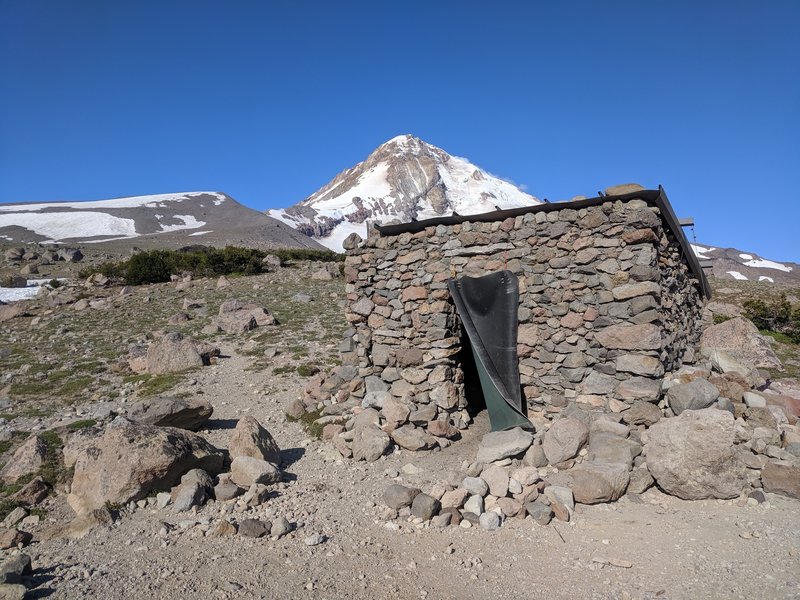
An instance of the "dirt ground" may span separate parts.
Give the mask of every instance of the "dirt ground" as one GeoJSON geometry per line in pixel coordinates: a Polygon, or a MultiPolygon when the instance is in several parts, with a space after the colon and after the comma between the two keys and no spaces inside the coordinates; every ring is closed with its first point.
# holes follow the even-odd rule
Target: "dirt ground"
{"type": "MultiPolygon", "coordinates": [[[[249,361],[231,345],[222,349],[227,358],[199,373],[193,386],[214,404],[215,412],[207,438],[224,447],[236,418],[249,413],[266,424],[282,447],[290,478],[264,506],[240,512],[230,503],[210,503],[196,514],[144,509],[125,515],[110,529],[96,529],[80,540],[53,539],[30,546],[39,585],[32,597],[73,598],[328,598],[510,598],[800,598],[800,503],[771,494],[766,505],[740,507],[738,501],[685,502],[652,490],[637,498],[626,497],[616,504],[577,508],[573,522],[539,526],[528,520],[508,520],[498,532],[450,527],[445,529],[419,528],[402,519],[388,522],[381,519],[380,494],[393,479],[425,489],[474,458],[479,440],[489,426],[482,414],[461,441],[442,451],[429,453],[397,452],[372,464],[343,461],[329,444],[309,438],[300,424],[285,422],[281,405],[302,390],[299,381],[273,396],[260,393],[271,385],[269,374],[248,369],[249,361]],[[205,537],[201,529],[232,511],[238,518],[285,516],[297,525],[297,530],[281,540],[205,537]],[[322,533],[325,543],[307,547],[304,538],[322,533]],[[420,470],[415,475],[397,474],[410,463],[420,470]]],[[[52,524],[71,517],[68,507],[47,517],[52,524]]]]}

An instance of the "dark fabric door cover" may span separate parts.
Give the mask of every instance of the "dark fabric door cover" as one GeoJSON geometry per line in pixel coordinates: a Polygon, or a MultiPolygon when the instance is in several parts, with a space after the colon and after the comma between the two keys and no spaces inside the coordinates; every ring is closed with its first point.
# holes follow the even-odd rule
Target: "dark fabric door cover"
{"type": "Polygon", "coordinates": [[[519,290],[517,277],[509,271],[503,271],[476,278],[466,277],[448,280],[448,286],[472,349],[493,432],[518,427],[532,430],[533,426],[527,418],[526,406],[521,393],[517,348],[519,290]]]}

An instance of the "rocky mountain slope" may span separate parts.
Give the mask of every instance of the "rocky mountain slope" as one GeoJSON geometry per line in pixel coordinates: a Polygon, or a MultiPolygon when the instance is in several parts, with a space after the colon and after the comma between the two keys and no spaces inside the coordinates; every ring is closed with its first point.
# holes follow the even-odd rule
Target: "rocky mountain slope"
{"type": "Polygon", "coordinates": [[[34,242],[85,243],[101,244],[118,243],[132,243],[141,247],[172,247],[193,244],[218,245],[235,245],[255,247],[282,247],[321,248],[317,243],[281,222],[242,205],[228,195],[217,192],[188,192],[130,197],[96,201],[0,204],[0,245],[34,242]]]}
{"type": "Polygon", "coordinates": [[[330,182],[309,197],[289,208],[267,211],[270,215],[288,224],[333,250],[342,251],[341,242],[353,231],[365,236],[367,221],[388,222],[397,219],[403,221],[420,220],[455,213],[474,214],[541,203],[537,198],[524,192],[513,184],[492,175],[462,158],[456,157],[411,135],[400,135],[381,145],[364,161],[340,173],[330,182]]]}
{"type": "Polygon", "coordinates": [[[697,257],[702,261],[706,260],[711,262],[711,272],[715,278],[795,285],[800,284],[800,264],[789,262],[781,263],[763,258],[751,252],[746,252],[732,248],[719,248],[703,245],[691,244],[697,257]]]}

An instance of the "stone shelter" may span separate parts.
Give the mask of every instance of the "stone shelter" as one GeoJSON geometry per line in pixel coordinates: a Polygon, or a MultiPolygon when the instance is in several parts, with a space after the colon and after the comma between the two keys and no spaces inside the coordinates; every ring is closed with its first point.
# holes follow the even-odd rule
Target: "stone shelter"
{"type": "Polygon", "coordinates": [[[517,348],[521,392],[529,410],[556,413],[573,402],[598,410],[618,410],[637,401],[659,402],[663,375],[692,360],[701,331],[701,311],[710,294],[709,285],[662,188],[651,190],[630,186],[598,197],[466,216],[455,215],[407,223],[371,227],[367,240],[348,238],[344,272],[347,288],[346,316],[351,325],[343,349],[343,363],[355,367],[364,385],[350,386],[363,405],[381,409],[388,398],[411,407],[411,421],[425,428],[468,426],[476,402],[462,324],[449,290],[447,281],[505,271],[515,274],[519,285],[517,348]]]}

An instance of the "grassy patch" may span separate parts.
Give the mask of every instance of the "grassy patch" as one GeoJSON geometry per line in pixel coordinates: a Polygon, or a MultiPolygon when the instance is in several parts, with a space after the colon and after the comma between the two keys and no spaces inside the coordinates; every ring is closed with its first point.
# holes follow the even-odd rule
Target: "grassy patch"
{"type": "Polygon", "coordinates": [[[162,374],[152,375],[148,374],[140,375],[134,377],[128,380],[142,382],[137,391],[140,396],[151,396],[161,394],[175,387],[182,379],[182,373],[166,373],[162,374]]]}
{"type": "Polygon", "coordinates": [[[295,372],[296,368],[292,365],[285,365],[287,366],[277,367],[272,370],[273,375],[281,375],[295,372]]]}
{"type": "Polygon", "coordinates": [[[78,430],[85,429],[93,427],[97,424],[97,421],[93,419],[84,419],[86,420],[81,420],[73,422],[67,425],[67,428],[71,430],[78,430]]]}
{"type": "Polygon", "coordinates": [[[322,416],[322,409],[318,409],[314,411],[304,413],[300,419],[297,419],[287,416],[287,420],[290,422],[297,422],[301,423],[308,434],[317,439],[321,439],[322,435],[323,426],[315,421],[322,416]]]}
{"type": "Polygon", "coordinates": [[[319,367],[315,365],[308,364],[305,364],[297,366],[296,370],[299,375],[303,377],[310,377],[314,375],[320,371],[319,367]]]}

